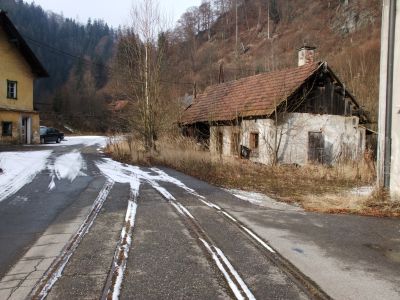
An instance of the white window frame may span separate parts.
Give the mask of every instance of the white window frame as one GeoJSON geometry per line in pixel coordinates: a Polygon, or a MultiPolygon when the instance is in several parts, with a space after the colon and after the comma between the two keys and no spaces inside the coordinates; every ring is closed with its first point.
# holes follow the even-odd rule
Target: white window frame
{"type": "Polygon", "coordinates": [[[17,99],[17,81],[9,80],[7,80],[7,98],[10,99],[17,99]]]}

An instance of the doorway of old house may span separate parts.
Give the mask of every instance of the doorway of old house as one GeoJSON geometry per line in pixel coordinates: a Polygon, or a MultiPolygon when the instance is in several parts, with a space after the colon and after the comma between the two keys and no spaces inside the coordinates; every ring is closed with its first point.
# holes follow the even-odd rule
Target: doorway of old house
{"type": "Polygon", "coordinates": [[[239,156],[240,152],[240,134],[237,132],[233,132],[231,138],[231,154],[234,156],[239,156]]]}
{"type": "Polygon", "coordinates": [[[322,132],[309,132],[308,143],[308,161],[312,163],[324,163],[324,152],[325,144],[324,137],[322,132]]]}
{"type": "Polygon", "coordinates": [[[30,117],[22,117],[21,135],[21,139],[23,144],[31,144],[32,128],[32,121],[30,117]]]}
{"type": "Polygon", "coordinates": [[[217,149],[216,149],[218,154],[221,155],[223,154],[223,134],[220,130],[217,134],[217,144],[216,142],[217,149]]]}

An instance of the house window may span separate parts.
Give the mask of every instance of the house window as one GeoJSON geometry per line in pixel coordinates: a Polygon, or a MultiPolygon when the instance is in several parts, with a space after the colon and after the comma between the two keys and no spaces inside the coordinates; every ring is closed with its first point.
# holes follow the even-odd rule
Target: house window
{"type": "Polygon", "coordinates": [[[231,140],[231,151],[232,155],[239,155],[239,150],[240,138],[240,134],[238,133],[232,133],[231,140]]]}
{"type": "Polygon", "coordinates": [[[12,136],[12,122],[2,122],[2,136],[12,136]]]}
{"type": "Polygon", "coordinates": [[[250,149],[254,150],[258,149],[259,145],[259,133],[257,132],[254,132],[250,133],[250,149]]]}
{"type": "Polygon", "coordinates": [[[12,99],[17,99],[17,83],[18,82],[14,81],[7,80],[7,98],[12,99]]]}

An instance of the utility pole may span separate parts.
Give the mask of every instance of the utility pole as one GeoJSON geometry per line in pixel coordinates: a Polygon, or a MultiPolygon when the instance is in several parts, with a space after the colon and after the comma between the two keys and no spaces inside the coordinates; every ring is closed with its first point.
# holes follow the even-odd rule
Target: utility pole
{"type": "Polygon", "coordinates": [[[270,4],[269,0],[267,0],[267,23],[268,35],[268,39],[270,39],[270,4]]]}
{"type": "Polygon", "coordinates": [[[397,104],[400,108],[400,89],[395,83],[396,74],[399,74],[398,50],[398,46],[400,34],[400,23],[398,19],[396,5],[400,1],[394,0],[383,0],[383,12],[382,23],[380,85],[379,116],[378,153],[377,170],[377,185],[391,190],[392,194],[396,193],[400,194],[400,165],[399,154],[400,138],[399,131],[400,125],[399,118],[394,109],[397,104]]]}
{"type": "Polygon", "coordinates": [[[236,59],[238,55],[238,7],[237,0],[235,0],[235,7],[236,23],[236,40],[235,47],[236,59]]]}
{"type": "Polygon", "coordinates": [[[150,42],[146,41],[145,50],[145,140],[146,148],[151,149],[152,145],[152,139],[151,135],[150,122],[149,95],[149,55],[149,51],[148,46],[149,48],[149,43],[150,42]]]}

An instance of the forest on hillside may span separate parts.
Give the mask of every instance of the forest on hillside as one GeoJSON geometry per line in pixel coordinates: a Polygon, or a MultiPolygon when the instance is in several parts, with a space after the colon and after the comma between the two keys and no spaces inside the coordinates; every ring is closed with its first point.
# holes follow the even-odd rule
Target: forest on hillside
{"type": "Polygon", "coordinates": [[[120,130],[145,130],[134,120],[139,120],[145,108],[139,106],[140,99],[156,98],[153,119],[157,120],[152,135],[157,136],[166,130],[173,130],[182,110],[190,101],[190,95],[200,93],[209,85],[284,68],[297,66],[297,48],[305,44],[317,47],[317,59],[328,63],[357,98],[361,105],[371,113],[374,129],[377,113],[379,74],[381,9],[379,0],[203,0],[200,6],[188,8],[174,27],[163,24],[162,20],[158,20],[152,37],[147,40],[143,38],[141,13],[132,16],[132,27],[115,30],[100,20],[89,20],[86,25],[44,10],[35,4],[28,4],[21,0],[1,0],[0,8],[5,10],[32,47],[50,73],[51,78],[38,81],[35,102],[40,111],[47,111],[45,115],[82,129],[95,131],[120,130]],[[151,71],[154,88],[152,96],[145,93],[146,69],[148,76],[151,71]],[[128,102],[132,109],[126,108],[125,113],[110,109],[112,103],[128,102]],[[153,59],[154,65],[142,65],[146,53],[153,59]]]}
{"type": "Polygon", "coordinates": [[[29,4],[21,0],[1,0],[0,9],[6,11],[9,17],[38,57],[51,77],[37,80],[35,88],[34,102],[35,108],[42,112],[41,116],[44,121],[53,122],[57,120],[90,130],[106,130],[106,127],[101,128],[96,120],[102,120],[106,108],[106,96],[99,92],[107,83],[109,79],[109,74],[107,66],[111,59],[116,39],[116,32],[101,20],[89,20],[85,25],[76,21],[51,12],[45,11],[39,6],[33,3],[29,4]],[[94,126],[89,123],[97,124],[94,126]]]}

